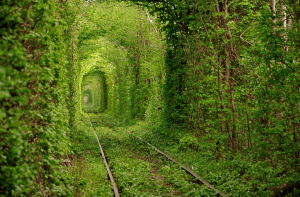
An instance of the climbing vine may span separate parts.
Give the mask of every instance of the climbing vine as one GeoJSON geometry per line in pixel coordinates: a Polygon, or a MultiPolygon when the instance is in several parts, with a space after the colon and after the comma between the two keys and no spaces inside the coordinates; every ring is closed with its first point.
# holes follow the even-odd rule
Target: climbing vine
{"type": "Polygon", "coordinates": [[[43,1],[24,0],[2,2],[0,12],[0,106],[0,166],[0,196],[72,195],[72,178],[64,175],[65,168],[59,165],[64,158],[76,153],[75,146],[86,112],[106,112],[123,122],[130,123],[145,121],[152,134],[173,140],[170,144],[178,144],[176,150],[184,150],[188,147],[197,150],[205,149],[216,162],[226,161],[233,167],[237,157],[246,162],[240,173],[254,176],[246,179],[254,182],[251,192],[261,196],[279,195],[281,191],[288,192],[299,186],[300,136],[299,88],[300,84],[299,70],[300,8],[299,2],[294,0],[255,0],[251,1],[237,0],[233,1],[223,0],[177,0],[87,1],[79,0],[43,1]],[[254,175],[250,172],[254,165],[263,172],[254,175]],[[178,137],[173,130],[184,130],[186,134],[178,137]],[[261,174],[267,174],[272,182],[268,183],[261,174]],[[257,180],[267,183],[257,187],[257,180]]]}
{"type": "Polygon", "coordinates": [[[63,54],[66,52],[63,38],[66,27],[60,13],[65,4],[52,1],[46,2],[26,0],[24,1],[7,1],[1,3],[1,36],[0,43],[1,47],[0,58],[1,63],[0,74],[1,81],[0,102],[1,107],[0,148],[1,157],[0,162],[1,167],[0,178],[0,195],[9,196],[38,195],[49,195],[53,193],[53,187],[64,178],[53,168],[60,157],[68,152],[68,139],[66,135],[68,131],[67,120],[68,115],[67,100],[64,95],[69,93],[63,77],[68,71],[62,66],[67,61],[63,54]]]}

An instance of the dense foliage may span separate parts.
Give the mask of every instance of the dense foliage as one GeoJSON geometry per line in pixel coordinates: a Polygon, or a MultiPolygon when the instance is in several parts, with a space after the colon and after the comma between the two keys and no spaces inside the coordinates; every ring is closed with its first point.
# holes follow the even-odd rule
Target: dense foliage
{"type": "Polygon", "coordinates": [[[66,27],[63,19],[59,16],[63,5],[52,1],[46,3],[39,1],[23,0],[25,1],[11,1],[1,2],[1,16],[0,63],[1,77],[0,103],[1,107],[0,148],[1,155],[0,160],[0,196],[9,196],[34,195],[38,193],[46,195],[53,193],[53,188],[60,182],[61,176],[54,169],[57,159],[68,151],[68,139],[66,135],[68,131],[67,122],[68,117],[65,94],[69,91],[63,78],[67,71],[63,66],[66,62],[63,38],[66,27]]]}
{"type": "MultiPolygon", "coordinates": [[[[162,28],[165,33],[168,47],[166,55],[166,81],[164,89],[164,97],[166,105],[166,118],[172,123],[185,123],[190,132],[198,138],[199,143],[209,143],[211,149],[214,153],[216,160],[223,159],[229,159],[238,153],[243,155],[253,162],[262,162],[272,170],[273,175],[265,182],[271,182],[282,185],[281,190],[289,190],[299,182],[299,139],[300,135],[299,122],[299,78],[299,43],[300,27],[299,2],[293,1],[187,1],[145,1],[144,4],[154,13],[158,13],[158,19],[164,24],[162,28]],[[278,177],[289,177],[284,181],[278,180],[278,177]]],[[[267,192],[263,192],[259,195],[271,195],[267,192]]]]}
{"type": "Polygon", "coordinates": [[[98,112],[96,113],[103,112],[106,108],[107,96],[105,80],[103,74],[95,72],[91,73],[93,74],[86,75],[83,77],[81,86],[82,92],[82,98],[80,98],[83,107],[85,112],[98,112]],[[86,100],[84,100],[84,97],[86,97],[86,100]]]}
{"type": "MultiPolygon", "coordinates": [[[[176,0],[88,1],[79,0],[43,1],[24,0],[0,2],[0,106],[0,167],[0,196],[69,195],[90,195],[79,188],[76,172],[57,164],[68,155],[83,155],[84,145],[77,145],[91,137],[85,130],[86,112],[101,112],[105,111],[124,123],[144,122],[142,130],[145,138],[159,146],[163,146],[179,155],[185,154],[185,159],[196,155],[209,163],[205,176],[229,194],[236,195],[279,196],[281,192],[299,194],[300,160],[300,76],[299,72],[300,36],[300,3],[295,0],[255,0],[251,1],[237,0],[176,0]]],[[[204,161],[189,159],[199,170],[205,167],[204,161]]],[[[202,195],[213,195],[205,191],[202,195]]],[[[94,166],[90,163],[79,165],[94,166]]]]}
{"type": "MultiPolygon", "coordinates": [[[[162,107],[156,104],[161,103],[161,97],[163,78],[163,66],[164,62],[162,57],[163,49],[161,38],[161,33],[158,32],[155,26],[150,26],[148,18],[146,16],[146,11],[140,7],[134,6],[129,7],[124,3],[98,3],[96,4],[91,4],[88,12],[85,16],[86,21],[82,24],[83,28],[78,37],[79,41],[80,58],[81,58],[79,71],[83,76],[87,73],[92,73],[98,70],[105,74],[105,85],[107,89],[107,101],[106,105],[108,110],[114,112],[116,116],[121,116],[127,120],[144,117],[149,104],[156,105],[156,110],[151,110],[152,115],[162,107]]],[[[82,83],[80,78],[77,85],[82,83]]],[[[80,87],[77,91],[81,92],[80,87]]]]}

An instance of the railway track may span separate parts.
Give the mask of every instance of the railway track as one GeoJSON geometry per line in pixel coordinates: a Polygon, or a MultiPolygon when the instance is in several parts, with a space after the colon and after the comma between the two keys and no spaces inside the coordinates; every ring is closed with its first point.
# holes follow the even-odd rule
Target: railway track
{"type": "MultiPolygon", "coordinates": [[[[191,169],[182,164],[178,162],[167,154],[163,152],[154,146],[144,140],[138,136],[135,135],[129,131],[127,131],[129,135],[131,135],[137,139],[138,139],[149,146],[161,155],[171,161],[177,164],[189,174],[198,180],[212,190],[213,190],[218,193],[219,196],[228,197],[227,195],[216,188],[201,177],[191,169]]],[[[110,180],[111,180],[115,197],[119,197],[120,196],[118,188],[113,176],[113,175],[110,169],[106,158],[102,147],[92,123],[89,114],[88,116],[89,120],[91,127],[92,127],[99,146],[102,157],[104,163],[110,180]]]]}
{"type": "Polygon", "coordinates": [[[109,176],[110,181],[111,180],[113,188],[114,194],[115,197],[120,197],[117,185],[115,181],[111,171],[110,169],[106,158],[102,147],[95,130],[90,119],[89,115],[88,114],[89,121],[93,130],[98,143],[100,150],[103,160],[104,163],[109,176]]]}

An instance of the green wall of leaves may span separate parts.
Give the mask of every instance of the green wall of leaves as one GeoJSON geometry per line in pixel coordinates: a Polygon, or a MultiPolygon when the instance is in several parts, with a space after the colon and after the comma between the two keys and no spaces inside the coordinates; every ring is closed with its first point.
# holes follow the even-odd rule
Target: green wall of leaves
{"type": "MultiPolygon", "coordinates": [[[[199,143],[206,143],[216,160],[233,157],[238,154],[251,155],[254,162],[265,162],[274,169],[283,169],[272,178],[283,173],[287,177],[284,181],[291,184],[299,180],[300,106],[299,48],[300,38],[300,6],[298,1],[290,0],[283,1],[265,0],[255,1],[171,0],[143,0],[126,2],[106,1],[87,2],[79,0],[65,1],[42,1],[24,0],[1,2],[0,17],[0,64],[0,122],[0,151],[1,155],[0,194],[13,196],[32,195],[53,195],[59,193],[57,186],[67,182],[57,165],[64,156],[71,153],[69,147],[72,136],[77,130],[77,124],[86,109],[101,111],[105,109],[124,121],[145,120],[152,124],[163,123],[170,127],[174,125],[180,125],[197,138],[199,143]],[[91,96],[91,107],[84,106],[83,97],[86,93],[91,96]]],[[[67,183],[63,191],[72,191],[67,183]]]]}
{"type": "Polygon", "coordinates": [[[26,0],[22,1],[6,1],[1,3],[0,14],[0,66],[0,133],[0,196],[49,195],[53,193],[53,188],[64,179],[55,166],[63,155],[69,152],[69,142],[67,134],[69,132],[68,121],[69,115],[67,106],[68,100],[65,95],[69,95],[68,82],[64,79],[68,72],[66,65],[68,58],[63,54],[67,54],[65,38],[68,25],[64,14],[72,10],[72,5],[61,4],[54,1],[37,1],[26,0]]]}

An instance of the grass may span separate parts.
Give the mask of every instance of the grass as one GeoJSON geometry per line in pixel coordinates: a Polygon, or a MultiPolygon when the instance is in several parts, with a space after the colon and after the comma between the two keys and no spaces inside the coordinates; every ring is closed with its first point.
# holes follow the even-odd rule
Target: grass
{"type": "MultiPolygon", "coordinates": [[[[116,181],[121,196],[195,196],[195,192],[201,191],[201,186],[193,177],[188,174],[177,165],[169,161],[165,158],[161,156],[155,151],[132,135],[128,133],[128,129],[134,130],[139,128],[141,124],[134,124],[130,127],[123,125],[118,121],[105,114],[98,116],[90,114],[91,120],[107,157],[108,162],[116,181]]],[[[100,158],[99,150],[92,130],[86,119],[80,124],[81,132],[76,134],[77,144],[72,148],[77,155],[81,155],[77,162],[73,161],[74,166],[69,168],[70,173],[73,174],[75,181],[75,196],[112,196],[111,189],[111,184],[107,179],[107,174],[100,158]]]]}
{"type": "Polygon", "coordinates": [[[74,155],[70,156],[71,160],[71,166],[65,168],[66,174],[73,182],[73,192],[72,196],[78,197],[81,196],[101,196],[105,197],[109,196],[113,196],[113,192],[111,183],[107,177],[107,172],[100,154],[100,151],[96,140],[94,134],[87,121],[83,121],[78,126],[78,133],[74,133],[73,137],[74,143],[72,144],[72,148],[74,155]]]}
{"type": "MultiPolygon", "coordinates": [[[[234,157],[230,155],[217,159],[209,144],[204,142],[200,143],[196,140],[185,130],[177,126],[171,127],[166,127],[162,125],[150,125],[146,122],[136,122],[133,124],[125,124],[108,114],[91,115],[91,119],[107,157],[110,166],[119,188],[121,196],[218,196],[216,192],[201,184],[177,165],[171,162],[159,154],[150,147],[139,140],[134,136],[139,136],[159,149],[168,154],[176,160],[190,168],[207,181],[229,196],[272,196],[273,192],[272,187],[283,184],[299,174],[292,175],[293,172],[288,172],[283,176],[277,176],[282,170],[272,168],[266,163],[260,162],[252,159],[251,152],[247,155],[236,154],[234,157]],[[129,134],[129,130],[133,135],[129,134]]],[[[82,187],[78,186],[83,194],[89,195],[88,191],[96,182],[100,185],[98,190],[93,191],[93,195],[102,190],[107,196],[111,196],[111,184],[107,181],[104,166],[101,162],[99,151],[94,135],[86,119],[82,125],[86,131],[77,136],[79,142],[78,146],[74,147],[74,151],[80,154],[85,154],[85,168],[91,170],[99,167],[98,178],[92,179],[90,183],[86,182],[82,187]]],[[[90,172],[81,173],[85,180],[93,176],[90,172]]],[[[294,194],[300,194],[297,189],[294,194]]]]}

